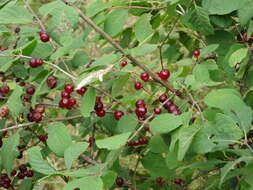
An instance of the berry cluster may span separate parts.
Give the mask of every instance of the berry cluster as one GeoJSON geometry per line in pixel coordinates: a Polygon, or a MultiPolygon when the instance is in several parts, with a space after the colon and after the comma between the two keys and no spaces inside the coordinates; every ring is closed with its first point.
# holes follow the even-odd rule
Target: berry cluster
{"type": "Polygon", "coordinates": [[[29,60],[29,63],[30,67],[35,68],[40,66],[44,64],[43,60],[38,58],[33,58],[29,60]]]}
{"type": "Polygon", "coordinates": [[[13,177],[17,175],[18,178],[20,179],[24,179],[26,177],[30,178],[33,177],[34,173],[32,170],[28,170],[28,168],[26,164],[23,164],[19,166],[19,170],[18,175],[16,170],[14,170],[12,171],[11,174],[13,177]]]}
{"type": "Polygon", "coordinates": [[[57,85],[57,78],[54,76],[52,75],[48,77],[46,81],[47,82],[47,86],[51,89],[55,88],[57,85]]]}
{"type": "Polygon", "coordinates": [[[136,107],[135,112],[137,116],[140,121],[144,121],[146,118],[147,109],[145,103],[145,101],[143,100],[137,100],[135,105],[136,107]]]}
{"type": "Polygon", "coordinates": [[[140,138],[139,140],[135,141],[130,141],[126,144],[131,147],[134,146],[139,146],[148,144],[149,140],[148,138],[140,138]]]}
{"type": "Polygon", "coordinates": [[[176,106],[178,105],[175,105],[173,101],[169,100],[168,99],[167,95],[163,94],[159,97],[159,101],[162,103],[166,102],[163,106],[166,110],[167,108],[168,113],[171,113],[175,115],[180,115],[181,113],[180,109],[176,106]]]}
{"type": "Polygon", "coordinates": [[[7,189],[11,187],[12,187],[11,180],[7,174],[2,174],[0,178],[0,187],[6,188],[7,189]]]}
{"type": "Polygon", "coordinates": [[[68,84],[64,86],[64,91],[61,92],[61,96],[62,98],[59,103],[59,107],[64,108],[71,109],[75,106],[77,102],[75,98],[71,98],[71,94],[74,90],[74,86],[70,84],[68,84]]]}
{"type": "Polygon", "coordinates": [[[1,119],[8,116],[10,111],[9,112],[9,108],[7,106],[3,106],[1,107],[0,108],[0,119],[1,119]]]}
{"type": "Polygon", "coordinates": [[[102,100],[101,102],[101,97],[96,97],[96,100],[94,108],[95,112],[98,117],[104,117],[106,115],[106,111],[104,110],[104,106],[102,100]]]}
{"type": "Polygon", "coordinates": [[[36,105],[35,109],[30,109],[30,113],[28,113],[27,118],[29,121],[34,122],[34,121],[37,122],[41,121],[43,116],[43,114],[45,111],[45,107],[46,106],[42,105],[38,104],[40,105],[36,105]]]}

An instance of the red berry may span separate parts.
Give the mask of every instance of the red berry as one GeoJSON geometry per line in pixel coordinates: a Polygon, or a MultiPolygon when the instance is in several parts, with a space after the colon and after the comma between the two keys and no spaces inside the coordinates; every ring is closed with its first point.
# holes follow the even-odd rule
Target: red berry
{"type": "Polygon", "coordinates": [[[28,113],[27,116],[28,121],[33,122],[33,114],[32,113],[28,113]]]}
{"type": "Polygon", "coordinates": [[[35,92],[35,88],[31,87],[29,87],[26,89],[26,93],[30,95],[33,95],[35,92]]]}
{"type": "Polygon", "coordinates": [[[142,73],[140,76],[141,80],[144,80],[142,81],[147,82],[149,79],[149,74],[147,73],[142,73]]]}
{"type": "Polygon", "coordinates": [[[168,99],[167,95],[163,94],[159,97],[159,101],[162,103],[164,102],[168,99]]]}
{"type": "Polygon", "coordinates": [[[4,94],[8,94],[10,90],[10,89],[8,85],[4,85],[0,87],[0,92],[4,94]]]}
{"type": "Polygon", "coordinates": [[[181,91],[177,90],[175,90],[175,95],[177,96],[181,96],[182,95],[181,91]]]}
{"type": "Polygon", "coordinates": [[[24,173],[19,172],[17,176],[18,176],[19,179],[24,179],[25,177],[24,173]]]}
{"type": "Polygon", "coordinates": [[[27,170],[29,171],[24,172],[25,176],[28,177],[33,177],[34,173],[32,170],[27,170]]]}
{"type": "Polygon", "coordinates": [[[129,146],[134,146],[134,141],[130,141],[126,144],[129,146]]]}
{"type": "Polygon", "coordinates": [[[144,116],[147,112],[147,108],[145,107],[140,107],[136,108],[135,112],[137,116],[144,116]]]}
{"type": "Polygon", "coordinates": [[[90,145],[93,145],[95,143],[95,139],[93,137],[89,137],[89,141],[88,139],[90,145]]]}
{"type": "Polygon", "coordinates": [[[122,187],[124,184],[124,179],[120,177],[117,177],[115,181],[116,185],[120,187],[122,187]]]}
{"type": "Polygon", "coordinates": [[[77,93],[81,95],[85,94],[85,93],[87,90],[87,88],[83,87],[81,88],[76,90],[77,93]]]}
{"type": "Polygon", "coordinates": [[[145,121],[146,119],[145,115],[138,115],[138,120],[141,121],[145,121]]]}
{"type": "Polygon", "coordinates": [[[123,67],[124,67],[129,63],[127,61],[123,61],[123,63],[122,61],[120,65],[123,67]]]}
{"type": "Polygon", "coordinates": [[[68,98],[70,98],[70,94],[64,91],[61,92],[61,97],[64,98],[70,99],[68,98]]]}
{"type": "Polygon", "coordinates": [[[116,120],[120,120],[120,119],[124,114],[124,112],[117,110],[114,112],[114,117],[116,120]]]}
{"type": "Polygon", "coordinates": [[[142,100],[137,100],[135,105],[137,108],[140,107],[145,107],[145,101],[141,99],[142,100]]]}
{"type": "Polygon", "coordinates": [[[96,99],[96,103],[101,102],[101,97],[97,96],[96,99]]]}
{"type": "Polygon", "coordinates": [[[181,115],[183,113],[178,109],[177,109],[173,111],[172,114],[177,115],[181,115]]]}
{"type": "Polygon", "coordinates": [[[65,92],[66,92],[70,94],[71,93],[74,91],[74,86],[69,84],[67,84],[67,86],[66,84],[64,88],[65,92]]]}
{"type": "Polygon", "coordinates": [[[106,111],[104,110],[98,110],[100,111],[96,111],[96,115],[99,117],[104,117],[106,115],[106,111]]]}
{"type": "Polygon", "coordinates": [[[140,145],[144,145],[149,143],[147,142],[150,141],[146,138],[140,138],[138,142],[139,142],[140,145]]]}
{"type": "Polygon", "coordinates": [[[57,78],[54,76],[49,76],[47,79],[47,83],[48,87],[52,89],[56,87],[57,85],[57,78]]]}
{"type": "Polygon", "coordinates": [[[32,97],[29,95],[28,94],[24,94],[22,97],[25,102],[30,102],[32,97]]]}
{"type": "Polygon", "coordinates": [[[161,114],[161,111],[163,111],[159,108],[154,108],[154,113],[157,114],[161,114]]]}
{"type": "Polygon", "coordinates": [[[199,50],[195,50],[193,53],[193,54],[195,57],[199,57],[200,55],[200,51],[199,50]]]}
{"type": "Polygon", "coordinates": [[[72,98],[70,98],[68,102],[68,103],[67,107],[70,108],[72,108],[76,103],[76,99],[72,98]]]}
{"type": "Polygon", "coordinates": [[[156,177],[156,182],[159,184],[163,184],[165,182],[163,178],[164,177],[158,177],[157,179],[156,177]]]}
{"type": "Polygon", "coordinates": [[[36,59],[36,65],[39,66],[43,65],[43,63],[44,63],[42,59],[36,59]]]}
{"type": "Polygon", "coordinates": [[[180,185],[181,185],[182,181],[182,179],[180,178],[175,178],[174,181],[175,184],[180,185]]]}
{"type": "Polygon", "coordinates": [[[68,105],[69,99],[67,98],[62,98],[59,103],[59,107],[65,108],[64,107],[66,108],[68,105]]]}
{"type": "Polygon", "coordinates": [[[0,119],[1,119],[8,116],[10,111],[8,107],[7,106],[4,106],[0,107],[0,119]]]}
{"type": "Polygon", "coordinates": [[[35,110],[35,112],[44,113],[45,111],[45,106],[40,104],[38,105],[36,105],[35,110]]]}
{"type": "Polygon", "coordinates": [[[144,129],[146,132],[150,131],[150,128],[147,126],[145,126],[144,129]]]}
{"type": "Polygon", "coordinates": [[[29,65],[33,68],[37,67],[38,65],[37,66],[37,61],[36,60],[38,59],[33,58],[29,60],[29,65]]]}
{"type": "Polygon", "coordinates": [[[32,116],[33,121],[38,122],[42,120],[42,114],[38,112],[34,112],[33,111],[32,116]]]}
{"type": "Polygon", "coordinates": [[[104,107],[102,102],[97,102],[95,105],[94,109],[97,111],[99,111],[103,110],[104,107]]]}
{"type": "Polygon", "coordinates": [[[178,109],[176,105],[172,104],[171,104],[168,109],[169,114],[170,113],[174,113],[173,112],[178,109]]]}
{"type": "Polygon", "coordinates": [[[27,165],[25,164],[23,164],[19,166],[19,170],[22,172],[23,172],[27,171],[27,165]]]}
{"type": "Polygon", "coordinates": [[[13,177],[17,174],[17,171],[16,170],[12,170],[10,175],[13,177]]]}
{"type": "Polygon", "coordinates": [[[46,135],[42,135],[38,136],[38,137],[40,141],[45,143],[46,142],[48,138],[48,134],[44,134],[46,135]]]}
{"type": "Polygon", "coordinates": [[[43,42],[48,42],[50,40],[50,36],[46,33],[44,32],[40,32],[40,40],[43,42]]]}
{"type": "Polygon", "coordinates": [[[166,109],[169,110],[171,108],[169,107],[175,104],[170,100],[169,100],[162,106],[166,109]]]}
{"type": "Polygon", "coordinates": [[[158,75],[162,80],[167,80],[170,76],[170,71],[168,69],[164,69],[160,71],[158,75]]]}
{"type": "Polygon", "coordinates": [[[134,86],[136,90],[138,90],[144,87],[143,86],[141,83],[142,82],[135,82],[135,85],[134,86]]]}
{"type": "Polygon", "coordinates": [[[140,145],[139,141],[133,141],[133,146],[139,146],[140,145]]]}

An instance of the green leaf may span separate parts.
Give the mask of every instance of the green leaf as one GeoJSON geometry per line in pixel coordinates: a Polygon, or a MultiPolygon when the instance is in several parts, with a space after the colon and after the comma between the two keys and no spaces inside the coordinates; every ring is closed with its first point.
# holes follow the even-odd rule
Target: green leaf
{"type": "Polygon", "coordinates": [[[241,62],[246,57],[248,53],[248,49],[246,48],[242,48],[237,50],[233,53],[232,53],[229,59],[229,65],[232,67],[234,67],[236,64],[241,62]]]}
{"type": "Polygon", "coordinates": [[[122,133],[127,132],[129,132],[136,128],[136,127],[138,123],[139,122],[135,119],[134,114],[127,114],[123,116],[119,121],[117,125],[117,127],[118,131],[122,133]]]}
{"type": "Polygon", "coordinates": [[[246,105],[238,94],[238,92],[234,90],[228,89],[218,89],[220,90],[213,91],[208,94],[205,98],[204,100],[205,102],[208,106],[218,108],[225,112],[232,114],[235,114],[241,127],[244,130],[245,134],[249,130],[251,126],[252,116],[252,110],[246,105]]]}
{"type": "Polygon", "coordinates": [[[76,142],[78,143],[74,143],[67,148],[64,153],[64,156],[65,164],[68,170],[69,169],[70,169],[74,160],[76,160],[80,155],[82,153],[87,149],[89,145],[87,144],[89,143],[81,142],[76,142]]]}
{"type": "Polygon", "coordinates": [[[18,115],[24,111],[24,107],[22,102],[22,98],[21,97],[23,93],[23,88],[17,85],[16,86],[10,97],[8,99],[7,104],[13,117],[17,117],[18,115]]]}
{"type": "Polygon", "coordinates": [[[64,186],[63,190],[72,190],[76,188],[80,188],[80,190],[103,190],[103,182],[100,177],[92,176],[87,176],[82,178],[74,180],[70,182],[64,186]]]}
{"type": "Polygon", "coordinates": [[[102,177],[103,182],[104,186],[104,188],[109,188],[113,186],[117,177],[117,173],[113,171],[109,171],[111,170],[107,171],[106,171],[104,175],[102,177]]]}
{"type": "Polygon", "coordinates": [[[151,131],[157,133],[155,132],[162,133],[166,133],[170,132],[179,127],[183,123],[182,120],[181,116],[170,114],[162,114],[158,116],[153,120],[151,121],[150,126],[151,131]]]}
{"type": "Polygon", "coordinates": [[[182,17],[182,20],[184,24],[188,27],[192,29],[203,33],[204,34],[209,35],[214,33],[214,30],[212,25],[211,25],[209,17],[208,12],[207,10],[201,7],[196,6],[195,9],[189,12],[182,17]]]}
{"type": "Polygon", "coordinates": [[[32,179],[24,179],[20,185],[19,186],[19,190],[31,190],[33,186],[32,179]]]}
{"type": "Polygon", "coordinates": [[[86,14],[88,17],[92,17],[96,15],[98,13],[112,6],[109,5],[111,4],[107,2],[107,3],[102,2],[104,1],[99,0],[95,0],[94,3],[90,4],[90,5],[86,10],[86,14]]]}
{"type": "MultiPolygon", "coordinates": [[[[5,72],[12,66],[13,62],[14,62],[13,57],[11,57],[5,56],[7,57],[2,56],[1,58],[0,56],[0,70],[1,72],[5,72]]],[[[9,51],[6,52],[5,50],[3,53],[1,51],[1,54],[5,54],[5,53],[7,54],[11,54],[11,52],[9,51]]]]}
{"type": "Polygon", "coordinates": [[[184,127],[180,128],[179,134],[178,137],[179,141],[178,154],[178,161],[182,161],[191,144],[194,137],[198,132],[201,128],[199,126],[195,125],[191,125],[188,127],[184,127]]]}
{"type": "Polygon", "coordinates": [[[124,134],[117,135],[103,139],[100,140],[96,140],[96,145],[100,148],[102,149],[103,148],[111,150],[115,150],[126,144],[127,141],[131,133],[132,132],[128,132],[126,133],[122,133],[124,134]]]}
{"type": "Polygon", "coordinates": [[[247,164],[253,160],[253,158],[251,157],[244,156],[236,160],[228,162],[221,170],[221,176],[219,184],[219,187],[221,187],[222,183],[223,183],[226,176],[227,176],[229,172],[235,168],[235,166],[241,162],[246,162],[246,164],[247,164]]]}
{"type": "Polygon", "coordinates": [[[169,147],[165,144],[164,139],[160,136],[156,135],[156,136],[151,137],[151,139],[150,139],[148,147],[149,147],[151,152],[156,153],[161,153],[169,151],[169,147]]]}
{"type": "Polygon", "coordinates": [[[147,14],[143,14],[138,20],[135,25],[135,33],[136,37],[139,42],[143,42],[148,40],[151,39],[152,36],[154,31],[153,31],[152,27],[150,23],[150,16],[147,14]]]}
{"type": "Polygon", "coordinates": [[[129,50],[130,54],[136,56],[141,56],[151,53],[157,49],[157,45],[153,44],[143,44],[145,45],[138,46],[129,50]]]}
{"type": "Polygon", "coordinates": [[[215,51],[219,46],[219,44],[212,44],[210,45],[209,45],[205,47],[200,50],[201,52],[201,57],[204,57],[209,54],[215,51]]]}
{"type": "Polygon", "coordinates": [[[59,156],[63,157],[64,155],[65,150],[72,144],[72,140],[69,132],[66,126],[62,123],[53,123],[55,124],[50,124],[47,129],[48,135],[47,145],[48,145],[51,150],[59,156]]]}
{"type": "Polygon", "coordinates": [[[38,57],[44,59],[45,59],[53,53],[53,49],[51,45],[47,43],[39,42],[33,51],[31,55],[31,57],[38,57]]]}
{"type": "Polygon", "coordinates": [[[112,95],[114,96],[118,95],[125,86],[125,85],[127,82],[130,76],[130,73],[125,73],[127,74],[124,74],[120,76],[119,77],[118,79],[114,81],[112,88],[112,95]]]}
{"type": "Polygon", "coordinates": [[[104,24],[104,28],[105,32],[106,32],[110,35],[114,37],[115,36],[123,30],[123,27],[128,18],[128,14],[127,10],[123,9],[117,9],[113,11],[107,16],[107,17],[104,24]]]}
{"type": "Polygon", "coordinates": [[[15,6],[8,7],[10,6],[5,6],[0,12],[0,24],[28,24],[33,22],[33,18],[29,11],[25,8],[21,6],[13,5],[15,6]]]}
{"type": "Polygon", "coordinates": [[[223,15],[227,14],[239,9],[243,6],[245,1],[243,0],[237,1],[239,0],[203,0],[202,2],[202,6],[209,11],[210,14],[223,15]]]}
{"type": "Polygon", "coordinates": [[[84,117],[89,117],[91,113],[94,109],[96,96],[96,92],[94,88],[89,88],[82,98],[81,101],[80,109],[81,113],[84,117]]]}
{"type": "Polygon", "coordinates": [[[92,66],[98,66],[105,65],[109,65],[116,62],[119,58],[119,55],[115,54],[110,54],[112,55],[108,55],[98,58],[94,63],[93,61],[92,66]]]}
{"type": "Polygon", "coordinates": [[[245,2],[244,1],[244,6],[243,6],[238,10],[238,14],[240,22],[242,26],[246,25],[251,18],[253,17],[253,13],[252,9],[253,5],[253,1],[251,0],[244,0],[245,2]]]}
{"type": "Polygon", "coordinates": [[[19,132],[15,134],[10,136],[3,144],[2,151],[1,150],[2,164],[4,168],[5,168],[8,175],[9,175],[13,167],[13,162],[17,155],[17,153],[16,149],[19,144],[20,138],[19,132]]]}
{"type": "Polygon", "coordinates": [[[28,156],[28,161],[31,166],[33,170],[46,175],[50,175],[56,173],[56,170],[51,166],[49,164],[46,160],[44,160],[41,154],[41,150],[40,147],[36,146],[27,150],[28,156]]]}

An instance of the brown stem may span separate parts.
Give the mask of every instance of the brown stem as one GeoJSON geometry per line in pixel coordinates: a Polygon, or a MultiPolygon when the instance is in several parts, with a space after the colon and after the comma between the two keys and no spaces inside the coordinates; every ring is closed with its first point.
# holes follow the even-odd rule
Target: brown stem
{"type": "Polygon", "coordinates": [[[121,8],[126,9],[139,9],[154,10],[159,10],[169,8],[165,6],[163,7],[150,7],[136,6],[114,6],[116,7],[112,7],[108,9],[117,9],[121,8]]]}

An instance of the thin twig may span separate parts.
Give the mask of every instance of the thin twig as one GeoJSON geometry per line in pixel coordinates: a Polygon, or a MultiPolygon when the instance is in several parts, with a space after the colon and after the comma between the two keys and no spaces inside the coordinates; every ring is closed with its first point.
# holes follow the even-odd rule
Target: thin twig
{"type": "Polygon", "coordinates": [[[159,10],[169,8],[167,6],[161,7],[150,7],[136,6],[117,6],[109,8],[109,10],[114,9],[121,9],[119,8],[128,9],[139,9],[154,10],[159,10]]]}

